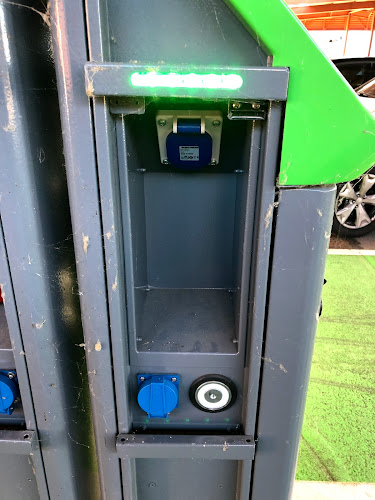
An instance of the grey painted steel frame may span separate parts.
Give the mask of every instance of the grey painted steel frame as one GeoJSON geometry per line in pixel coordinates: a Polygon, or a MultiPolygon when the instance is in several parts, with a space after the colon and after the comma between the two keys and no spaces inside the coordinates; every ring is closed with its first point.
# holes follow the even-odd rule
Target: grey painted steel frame
{"type": "MultiPolygon", "coordinates": [[[[145,72],[150,71],[150,67],[146,66],[117,63],[104,63],[90,62],[85,65],[86,92],[90,97],[107,95],[116,96],[136,96],[181,97],[234,99],[265,99],[281,101],[285,101],[287,97],[289,74],[289,68],[262,67],[256,68],[203,67],[199,66],[194,67],[194,71],[199,74],[215,73],[219,74],[233,72],[243,77],[243,85],[238,89],[211,89],[195,88],[197,89],[162,87],[135,87],[130,83],[130,77],[133,72],[145,72]]],[[[183,66],[174,67],[161,65],[155,69],[162,73],[192,71],[191,67],[187,68],[183,66]]]]}
{"type": "MultiPolygon", "coordinates": [[[[51,6],[51,16],[62,125],[65,131],[64,146],[79,285],[81,292],[80,296],[91,399],[94,421],[95,437],[102,498],[116,500],[122,496],[120,461],[116,453],[115,443],[118,427],[115,399],[115,388],[112,363],[117,361],[116,394],[126,394],[126,367],[124,363],[126,356],[121,343],[126,336],[120,328],[114,344],[110,344],[110,320],[113,328],[123,325],[121,307],[117,297],[121,292],[120,285],[112,298],[108,297],[107,274],[112,276],[110,283],[115,283],[115,276],[121,272],[117,267],[122,261],[117,252],[121,251],[114,235],[122,230],[117,225],[115,198],[105,193],[105,185],[111,190],[111,173],[103,182],[101,199],[96,160],[104,159],[104,166],[109,167],[113,152],[111,143],[107,142],[107,127],[111,127],[111,120],[104,102],[99,102],[97,108],[103,119],[98,121],[104,128],[103,142],[104,152],[96,150],[93,123],[93,110],[85,93],[84,66],[89,57],[86,41],[86,26],[83,5],[75,0],[55,0],[51,6]],[[104,255],[103,244],[103,227],[105,223],[106,240],[109,254],[104,255]],[[109,220],[102,220],[100,201],[109,220]],[[109,257],[112,251],[113,258],[109,257]]],[[[127,418],[120,416],[124,432],[128,432],[127,418]]],[[[96,40],[100,44],[101,36],[98,31],[96,40]]]]}
{"type": "Polygon", "coordinates": [[[265,342],[262,355],[263,361],[256,437],[258,441],[254,465],[251,500],[286,500],[290,497],[293,484],[313,350],[315,333],[318,320],[326,257],[329,242],[336,186],[318,188],[281,188],[276,221],[265,342]]]}
{"type": "Polygon", "coordinates": [[[39,448],[37,440],[37,435],[35,431],[6,430],[0,430],[0,453],[12,454],[19,455],[31,455],[35,447],[39,448]]]}
{"type": "Polygon", "coordinates": [[[171,434],[161,435],[140,435],[132,434],[130,435],[119,435],[117,439],[117,450],[121,458],[146,458],[163,459],[167,458],[174,459],[200,459],[250,461],[254,458],[255,444],[251,436],[241,435],[228,436],[224,435],[175,435],[171,434]]]}
{"type": "MultiPolygon", "coordinates": [[[[257,159],[261,166],[254,176],[252,180],[256,186],[256,202],[253,232],[254,232],[252,253],[248,255],[248,261],[252,269],[252,278],[250,283],[248,328],[248,343],[245,356],[242,422],[244,433],[255,436],[255,430],[258,398],[260,370],[262,363],[262,352],[269,271],[274,212],[277,206],[275,202],[276,192],[276,180],[279,166],[278,157],[283,109],[279,102],[270,104],[266,123],[262,130],[259,122],[254,122],[253,134],[259,135],[259,139],[254,139],[254,147],[251,152],[255,166],[257,159]]],[[[253,463],[249,461],[243,461],[239,467],[238,482],[239,500],[248,500],[250,492],[250,480],[253,463]]]]}
{"type": "Polygon", "coordinates": [[[37,471],[41,497],[78,499],[88,494],[95,495],[97,479],[90,432],[92,428],[84,383],[86,370],[84,352],[76,345],[82,342],[79,309],[74,291],[75,275],[74,257],[69,236],[70,224],[65,176],[63,165],[57,94],[53,86],[54,68],[48,54],[50,37],[49,26],[36,8],[25,1],[16,3],[5,2],[0,4],[2,48],[0,55],[2,85],[0,110],[2,155],[1,164],[1,217],[3,236],[1,234],[2,268],[6,281],[4,288],[6,309],[24,407],[27,427],[38,431],[48,489],[43,481],[41,469],[37,471]]]}

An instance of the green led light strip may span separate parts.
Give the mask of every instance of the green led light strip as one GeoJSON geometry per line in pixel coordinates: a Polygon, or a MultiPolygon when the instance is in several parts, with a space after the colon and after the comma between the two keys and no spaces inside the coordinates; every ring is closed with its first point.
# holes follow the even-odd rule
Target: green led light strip
{"type": "Polygon", "coordinates": [[[148,72],[144,73],[134,72],[130,78],[131,84],[136,87],[155,87],[178,88],[190,88],[223,89],[238,89],[243,85],[243,80],[241,76],[236,74],[195,74],[197,73],[180,74],[171,72],[167,73],[148,72]]]}

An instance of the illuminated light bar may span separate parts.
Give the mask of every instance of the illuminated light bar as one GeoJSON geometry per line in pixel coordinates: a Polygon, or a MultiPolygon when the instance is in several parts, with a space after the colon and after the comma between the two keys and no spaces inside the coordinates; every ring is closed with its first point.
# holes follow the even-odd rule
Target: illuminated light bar
{"type": "Polygon", "coordinates": [[[136,87],[148,87],[152,88],[157,87],[172,88],[227,89],[233,90],[241,88],[243,84],[243,80],[241,76],[236,74],[195,74],[197,73],[180,74],[171,72],[169,73],[145,72],[144,73],[134,72],[130,78],[131,84],[136,87]]]}

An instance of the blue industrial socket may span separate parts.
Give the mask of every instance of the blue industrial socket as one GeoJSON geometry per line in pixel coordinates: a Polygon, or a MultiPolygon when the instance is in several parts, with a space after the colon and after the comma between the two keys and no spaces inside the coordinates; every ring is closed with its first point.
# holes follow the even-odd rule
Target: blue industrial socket
{"type": "Polygon", "coordinates": [[[138,388],[138,402],[140,407],[147,413],[149,418],[168,418],[169,413],[178,407],[179,399],[179,375],[161,374],[140,374],[137,376],[138,388]]]}
{"type": "Polygon", "coordinates": [[[15,372],[6,370],[0,370],[0,414],[6,414],[11,415],[14,409],[14,404],[20,396],[17,377],[15,372]]]}

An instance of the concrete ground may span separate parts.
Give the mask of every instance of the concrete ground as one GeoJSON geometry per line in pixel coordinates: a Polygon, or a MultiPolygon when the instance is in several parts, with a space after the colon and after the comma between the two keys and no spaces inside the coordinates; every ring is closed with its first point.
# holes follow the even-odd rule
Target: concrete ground
{"type": "Polygon", "coordinates": [[[318,482],[296,481],[295,483],[292,500],[364,500],[375,499],[375,484],[353,483],[336,483],[318,482]]]}
{"type": "MultiPolygon", "coordinates": [[[[292,500],[362,500],[375,499],[375,484],[355,483],[325,482],[317,481],[296,481],[293,492],[292,500]]],[[[330,254],[345,255],[375,255],[375,231],[370,234],[360,238],[345,239],[332,235],[330,243],[330,254]]]]}

